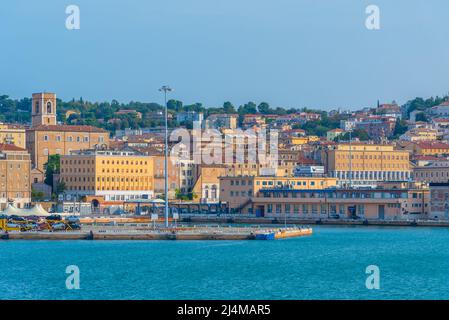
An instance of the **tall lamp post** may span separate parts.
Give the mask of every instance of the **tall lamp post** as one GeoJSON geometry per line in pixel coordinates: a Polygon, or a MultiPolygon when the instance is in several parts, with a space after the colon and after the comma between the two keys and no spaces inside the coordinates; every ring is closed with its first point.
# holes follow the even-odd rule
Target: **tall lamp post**
{"type": "Polygon", "coordinates": [[[173,91],[168,85],[163,85],[159,90],[160,92],[164,92],[165,110],[165,149],[164,147],[165,155],[165,164],[164,168],[165,174],[164,173],[165,183],[165,226],[167,229],[169,225],[168,220],[168,213],[169,209],[168,204],[168,123],[167,116],[168,112],[167,99],[167,93],[173,91]]]}

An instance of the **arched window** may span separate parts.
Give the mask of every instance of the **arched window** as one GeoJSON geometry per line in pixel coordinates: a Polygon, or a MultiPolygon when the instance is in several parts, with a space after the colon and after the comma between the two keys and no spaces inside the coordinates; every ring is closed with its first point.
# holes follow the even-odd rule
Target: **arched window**
{"type": "Polygon", "coordinates": [[[36,101],[35,104],[35,113],[38,114],[39,112],[39,101],[36,101]]]}
{"type": "Polygon", "coordinates": [[[47,113],[50,114],[52,113],[52,105],[51,101],[48,101],[47,104],[47,113]]]}

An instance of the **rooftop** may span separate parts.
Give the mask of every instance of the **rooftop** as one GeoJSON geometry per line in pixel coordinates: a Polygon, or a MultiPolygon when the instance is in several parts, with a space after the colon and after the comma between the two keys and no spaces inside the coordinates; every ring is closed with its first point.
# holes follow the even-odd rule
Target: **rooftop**
{"type": "Polygon", "coordinates": [[[39,125],[37,126],[32,127],[28,130],[33,131],[54,131],[73,132],[107,132],[107,131],[101,128],[96,127],[87,125],[39,125]]]}
{"type": "Polygon", "coordinates": [[[26,149],[24,149],[12,144],[6,144],[0,143],[0,152],[5,151],[26,151],[26,149]]]}

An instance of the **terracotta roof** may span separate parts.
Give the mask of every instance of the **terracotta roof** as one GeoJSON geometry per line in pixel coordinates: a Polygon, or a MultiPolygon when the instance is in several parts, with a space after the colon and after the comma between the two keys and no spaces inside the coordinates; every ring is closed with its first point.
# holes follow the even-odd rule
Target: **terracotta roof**
{"type": "Polygon", "coordinates": [[[449,100],[448,100],[444,102],[439,105],[440,106],[449,106],[449,100]]]}
{"type": "Polygon", "coordinates": [[[432,121],[435,122],[449,122],[449,119],[447,118],[433,118],[432,121]]]}
{"type": "Polygon", "coordinates": [[[447,161],[447,159],[442,159],[434,156],[424,155],[415,155],[414,158],[416,160],[427,160],[444,161],[442,160],[447,161]]]}
{"type": "Polygon", "coordinates": [[[28,130],[41,131],[55,131],[74,132],[107,132],[106,130],[92,126],[86,125],[40,125],[32,127],[28,130]]]}
{"type": "Polygon", "coordinates": [[[26,149],[24,149],[12,144],[4,144],[0,143],[0,151],[26,151],[26,149]]]}
{"type": "Polygon", "coordinates": [[[426,149],[449,149],[449,144],[440,142],[433,142],[421,141],[423,142],[419,142],[415,143],[421,148],[426,149]]]}

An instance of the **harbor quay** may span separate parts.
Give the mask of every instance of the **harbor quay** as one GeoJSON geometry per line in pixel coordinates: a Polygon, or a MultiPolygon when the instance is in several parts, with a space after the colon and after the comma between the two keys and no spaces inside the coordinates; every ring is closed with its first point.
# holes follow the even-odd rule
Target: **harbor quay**
{"type": "Polygon", "coordinates": [[[319,225],[342,226],[367,226],[416,227],[449,227],[449,221],[441,220],[423,220],[419,219],[415,220],[389,220],[367,219],[339,219],[322,217],[318,218],[310,218],[294,217],[290,216],[286,217],[257,217],[245,215],[232,214],[228,215],[220,215],[195,214],[191,215],[184,215],[181,220],[182,222],[191,223],[208,223],[253,225],[282,225],[286,224],[291,225],[319,225]]]}
{"type": "Polygon", "coordinates": [[[312,228],[308,227],[287,226],[283,227],[275,226],[266,227],[256,226],[245,226],[239,227],[227,225],[184,225],[166,228],[159,226],[153,226],[148,223],[123,223],[119,224],[103,223],[82,225],[78,230],[31,230],[25,231],[17,230],[0,232],[0,239],[5,240],[273,240],[312,235],[312,228]]]}

